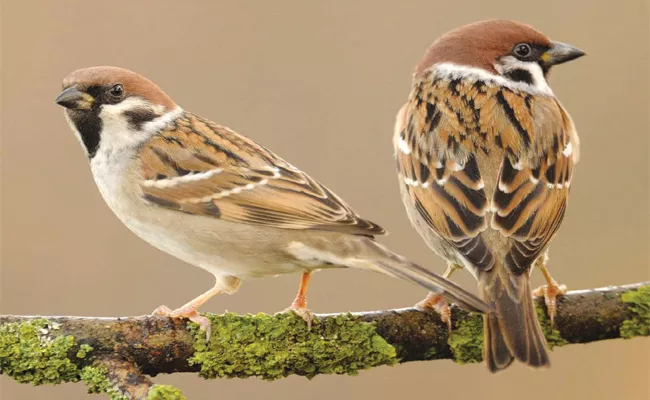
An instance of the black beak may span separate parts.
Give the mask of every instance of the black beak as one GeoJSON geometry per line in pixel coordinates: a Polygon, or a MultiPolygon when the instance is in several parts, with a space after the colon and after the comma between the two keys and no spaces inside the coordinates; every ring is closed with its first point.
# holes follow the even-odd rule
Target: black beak
{"type": "Polygon", "coordinates": [[[559,64],[567,62],[578,58],[586,54],[585,52],[577,48],[567,44],[559,42],[552,42],[552,47],[541,56],[542,61],[546,67],[548,67],[559,64]]]}
{"type": "Polygon", "coordinates": [[[66,89],[56,98],[55,102],[60,105],[66,108],[76,110],[87,110],[91,108],[95,100],[92,96],[84,92],[79,90],[74,86],[66,89]]]}

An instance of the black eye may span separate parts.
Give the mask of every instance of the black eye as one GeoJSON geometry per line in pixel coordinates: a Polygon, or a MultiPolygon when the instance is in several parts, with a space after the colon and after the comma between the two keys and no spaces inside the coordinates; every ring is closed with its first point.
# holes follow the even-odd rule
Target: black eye
{"type": "Polygon", "coordinates": [[[109,93],[112,97],[116,98],[120,98],[123,96],[124,92],[124,88],[122,84],[115,84],[109,89],[109,93]]]}
{"type": "Polygon", "coordinates": [[[513,48],[513,52],[517,57],[521,58],[525,58],[531,55],[532,51],[531,47],[529,44],[525,43],[519,43],[513,48]]]}

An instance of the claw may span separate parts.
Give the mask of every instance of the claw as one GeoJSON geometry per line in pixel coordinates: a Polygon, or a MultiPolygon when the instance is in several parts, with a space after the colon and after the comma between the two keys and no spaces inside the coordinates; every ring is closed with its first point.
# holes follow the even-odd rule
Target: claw
{"type": "Polygon", "coordinates": [[[445,300],[439,294],[429,293],[426,298],[415,305],[415,307],[421,310],[425,310],[430,309],[436,312],[440,317],[441,321],[447,325],[449,332],[452,330],[451,311],[449,303],[445,300]]]}
{"type": "Polygon", "coordinates": [[[292,312],[298,316],[306,322],[308,329],[311,329],[312,323],[314,318],[314,314],[306,308],[302,307],[297,307],[292,304],[292,306],[276,314],[277,315],[279,314],[292,312]]]}
{"type": "Polygon", "coordinates": [[[566,285],[560,285],[552,279],[547,285],[543,285],[534,290],[533,291],[533,295],[537,297],[542,296],[544,297],[545,303],[547,308],[547,312],[551,323],[551,327],[554,327],[554,321],[557,314],[557,297],[564,295],[567,291],[566,285]]]}
{"type": "Polygon", "coordinates": [[[162,305],[155,309],[152,315],[162,316],[170,318],[185,318],[199,325],[201,331],[204,331],[206,334],[206,341],[209,341],[211,336],[211,324],[210,320],[206,317],[199,315],[196,309],[191,307],[182,307],[176,310],[171,310],[166,306],[162,305]]]}
{"type": "Polygon", "coordinates": [[[165,305],[161,305],[153,311],[152,315],[159,316],[164,316],[168,317],[172,314],[172,310],[166,306],[165,305]]]}

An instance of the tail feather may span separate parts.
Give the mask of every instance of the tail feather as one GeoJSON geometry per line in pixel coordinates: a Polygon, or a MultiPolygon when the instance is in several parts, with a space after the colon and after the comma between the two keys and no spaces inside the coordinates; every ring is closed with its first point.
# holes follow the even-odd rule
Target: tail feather
{"type": "Polygon", "coordinates": [[[500,329],[498,319],[495,313],[492,313],[484,317],[484,358],[490,371],[495,372],[506,368],[513,362],[514,358],[509,349],[504,339],[504,335],[500,334],[500,329]]]}
{"type": "Polygon", "coordinates": [[[371,240],[368,240],[369,248],[372,252],[372,256],[365,260],[363,268],[376,270],[385,274],[412,282],[442,296],[446,300],[451,303],[454,303],[467,310],[476,312],[487,313],[491,311],[490,307],[482,300],[477,296],[467,291],[449,280],[418,265],[403,257],[396,254],[379,244],[371,240]]]}
{"type": "Polygon", "coordinates": [[[500,276],[492,277],[481,277],[479,285],[482,297],[487,303],[493,306],[495,312],[484,317],[485,342],[484,347],[484,358],[490,370],[494,372],[504,369],[515,359],[532,367],[548,367],[550,363],[545,338],[537,317],[532,298],[529,277],[526,272],[517,277],[506,278],[506,286],[503,282],[504,278],[500,276]],[[486,284],[485,279],[493,279],[486,284]]]}

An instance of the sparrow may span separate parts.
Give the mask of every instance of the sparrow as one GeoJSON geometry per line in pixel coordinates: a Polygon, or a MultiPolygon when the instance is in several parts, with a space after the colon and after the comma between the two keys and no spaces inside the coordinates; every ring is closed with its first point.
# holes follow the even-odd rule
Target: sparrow
{"type": "Polygon", "coordinates": [[[218,293],[235,293],[243,279],[294,273],[302,273],[300,289],[290,308],[310,323],[312,315],[306,307],[306,295],[311,272],[318,269],[347,267],[376,271],[420,285],[469,310],[485,312],[490,310],[482,300],[451,282],[394,253],[374,240],[374,236],[384,234],[384,230],[376,224],[360,217],[338,196],[303,172],[262,146],[228,128],[184,110],[153,82],[131,71],[117,67],[99,66],[74,71],[63,80],[63,90],[55,101],[65,108],[65,117],[86,153],[95,183],[108,206],[131,231],[155,247],[215,275],[214,287],[175,310],[160,305],[153,314],[192,320],[209,333],[209,320],[196,312],[201,305],[218,293]]]}
{"type": "MultiPolygon", "coordinates": [[[[397,114],[393,140],[402,199],[411,223],[432,250],[446,260],[449,267],[443,276],[448,277],[457,269],[465,268],[477,279],[480,296],[495,312],[484,315],[484,359],[492,372],[504,369],[515,359],[532,367],[549,366],[549,359],[546,342],[536,315],[531,292],[530,275],[533,265],[539,265],[547,278],[547,297],[556,296],[563,288],[552,279],[546,268],[548,247],[564,218],[574,166],[579,159],[579,140],[571,117],[553,93],[546,79],[552,66],[576,59],[586,53],[569,45],[552,41],[539,31],[522,23],[505,20],[489,20],[463,26],[443,35],[430,46],[415,69],[409,98],[397,114]]],[[[430,294],[420,305],[445,310],[436,294],[430,294]]]]}

